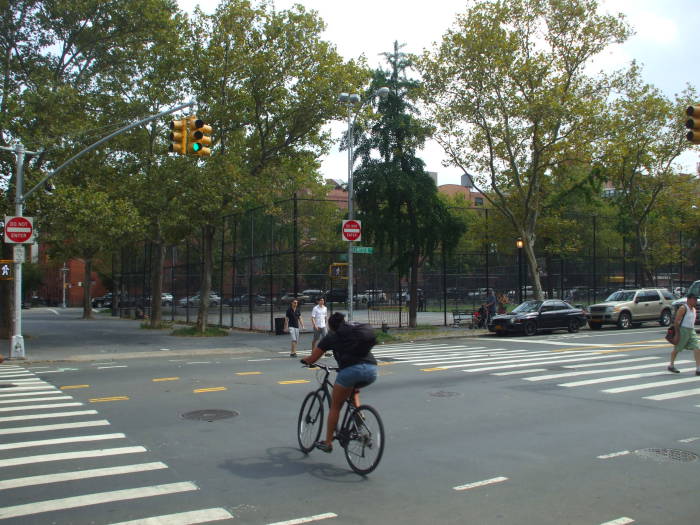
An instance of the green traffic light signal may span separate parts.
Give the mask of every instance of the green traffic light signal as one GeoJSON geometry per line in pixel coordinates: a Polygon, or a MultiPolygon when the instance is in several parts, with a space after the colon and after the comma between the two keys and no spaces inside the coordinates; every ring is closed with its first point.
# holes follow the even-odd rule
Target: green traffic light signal
{"type": "Polygon", "coordinates": [[[195,153],[200,151],[202,147],[203,146],[199,143],[196,142],[192,144],[192,149],[195,153]]]}

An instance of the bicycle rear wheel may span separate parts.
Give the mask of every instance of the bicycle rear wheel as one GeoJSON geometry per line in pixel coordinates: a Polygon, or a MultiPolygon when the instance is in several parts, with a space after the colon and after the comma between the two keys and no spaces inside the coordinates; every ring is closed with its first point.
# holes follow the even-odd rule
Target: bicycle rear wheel
{"type": "Polygon", "coordinates": [[[378,466],[383,454],[385,439],[383,423],[378,413],[372,406],[362,405],[356,409],[350,418],[347,427],[347,444],[345,448],[345,457],[353,471],[361,475],[369,474],[378,466]]]}
{"type": "Polygon", "coordinates": [[[299,415],[297,431],[297,435],[300,448],[307,455],[314,447],[315,442],[318,441],[322,430],[324,418],[324,411],[322,399],[317,392],[310,392],[303,401],[299,415]]]}

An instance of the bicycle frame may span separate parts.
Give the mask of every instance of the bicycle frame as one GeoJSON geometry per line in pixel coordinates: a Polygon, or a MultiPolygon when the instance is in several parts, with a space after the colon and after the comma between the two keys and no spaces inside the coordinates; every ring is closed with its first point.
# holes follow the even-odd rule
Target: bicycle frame
{"type": "MultiPolygon", "coordinates": [[[[330,372],[339,370],[336,368],[314,363],[309,368],[315,367],[324,370],[324,376],[319,388],[315,390],[315,393],[325,399],[330,410],[331,406],[331,392],[333,386],[329,380],[330,372]]],[[[354,403],[354,394],[352,394],[344,401],[345,409],[342,419],[338,419],[341,424],[337,425],[335,434],[343,448],[348,440],[341,441],[341,431],[347,430],[349,426],[351,416],[357,408],[354,403]]],[[[359,389],[354,390],[359,392],[359,389]]]]}

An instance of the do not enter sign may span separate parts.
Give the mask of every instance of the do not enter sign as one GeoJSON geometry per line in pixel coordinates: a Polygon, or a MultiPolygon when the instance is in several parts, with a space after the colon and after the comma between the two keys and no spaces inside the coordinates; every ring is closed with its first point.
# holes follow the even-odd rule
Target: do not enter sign
{"type": "Polygon", "coordinates": [[[6,243],[25,243],[32,242],[33,230],[33,219],[30,217],[25,217],[17,216],[13,217],[5,216],[4,239],[6,243]]]}
{"type": "Polygon", "coordinates": [[[344,220],[342,224],[342,236],[343,240],[350,241],[361,241],[361,221],[353,220],[344,220]]]}

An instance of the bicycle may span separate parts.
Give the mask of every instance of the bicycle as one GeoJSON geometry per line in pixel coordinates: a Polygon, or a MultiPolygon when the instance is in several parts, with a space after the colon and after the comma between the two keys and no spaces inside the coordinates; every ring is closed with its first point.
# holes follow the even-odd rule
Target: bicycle
{"type": "MultiPolygon", "coordinates": [[[[384,429],[382,421],[376,409],[368,405],[354,406],[352,394],[345,402],[345,411],[334,437],[344,449],[346,460],[353,471],[361,475],[369,474],[377,467],[382,457],[384,449],[384,429]]],[[[324,376],[318,389],[309,393],[305,397],[300,410],[297,428],[297,437],[302,452],[308,454],[319,439],[324,425],[324,405],[330,406],[331,397],[330,390],[332,385],[329,380],[330,372],[339,369],[316,363],[308,367],[316,367],[324,370],[324,376]]]]}

